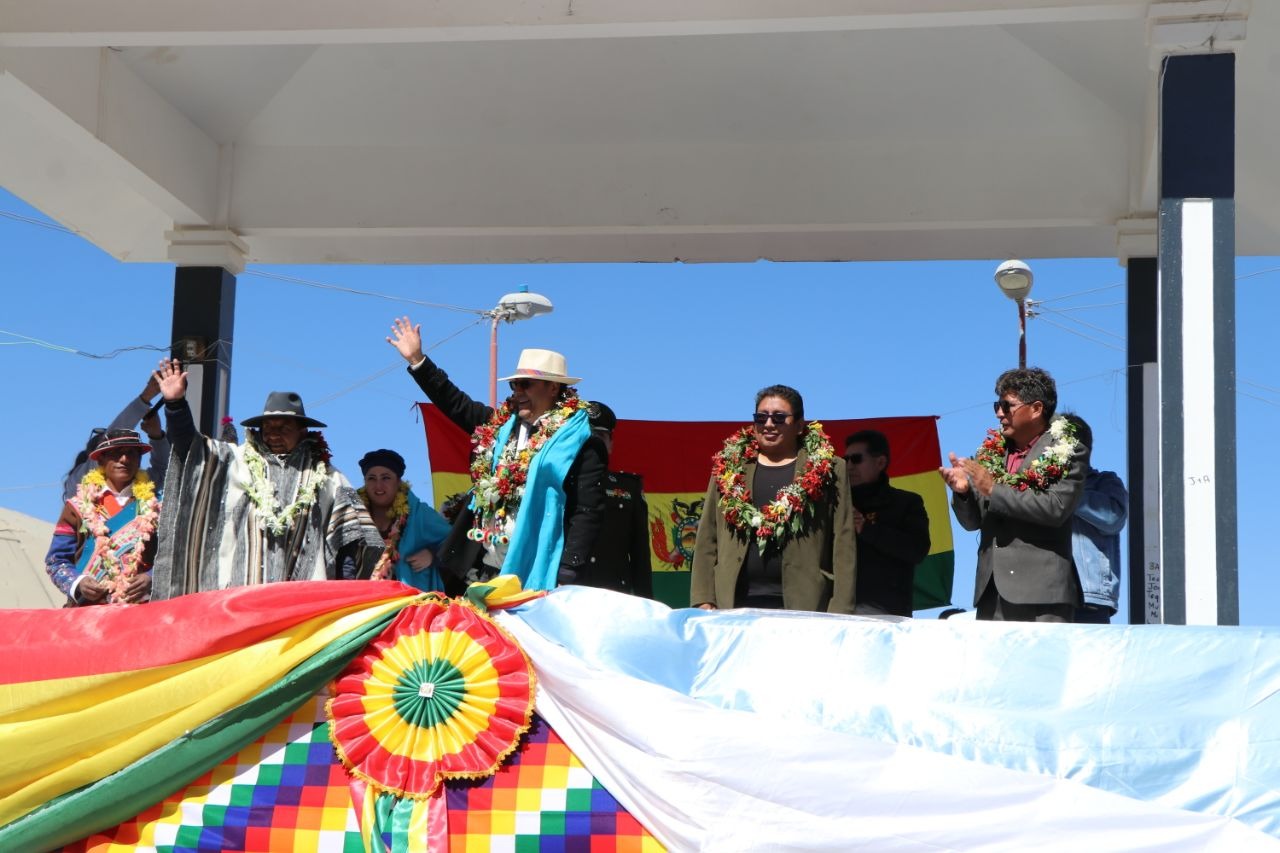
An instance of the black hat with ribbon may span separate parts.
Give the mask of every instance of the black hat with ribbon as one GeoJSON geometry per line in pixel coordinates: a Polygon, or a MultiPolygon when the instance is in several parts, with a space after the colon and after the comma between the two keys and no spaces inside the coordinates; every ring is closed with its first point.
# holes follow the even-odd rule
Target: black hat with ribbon
{"type": "Polygon", "coordinates": [[[140,455],[152,451],[151,445],[143,442],[136,431],[125,429],[113,429],[105,432],[101,440],[88,455],[91,460],[96,461],[103,455],[111,451],[117,451],[123,449],[137,449],[140,455]]]}
{"type": "Polygon", "coordinates": [[[266,419],[281,417],[294,418],[300,420],[303,426],[322,428],[327,425],[307,416],[301,397],[296,392],[288,391],[272,391],[267,397],[262,414],[242,420],[241,425],[250,428],[259,428],[266,419]]]}

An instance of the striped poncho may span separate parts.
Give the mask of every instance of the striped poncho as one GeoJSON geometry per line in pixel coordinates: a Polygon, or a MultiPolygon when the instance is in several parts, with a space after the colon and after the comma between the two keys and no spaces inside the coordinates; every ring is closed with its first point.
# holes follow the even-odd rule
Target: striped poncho
{"type": "Polygon", "coordinates": [[[319,434],[308,434],[288,455],[274,455],[261,446],[254,430],[247,434],[245,444],[238,445],[198,436],[180,453],[182,426],[171,413],[170,429],[175,449],[166,480],[167,502],[159,524],[159,545],[153,572],[153,601],[201,591],[289,580],[319,580],[368,575],[381,553],[384,544],[368,512],[344,475],[326,465],[320,470],[321,452],[319,434]],[[292,516],[282,532],[274,533],[250,497],[252,479],[245,452],[251,445],[265,463],[266,477],[280,506],[288,507],[315,476],[323,476],[310,505],[292,516]]]}

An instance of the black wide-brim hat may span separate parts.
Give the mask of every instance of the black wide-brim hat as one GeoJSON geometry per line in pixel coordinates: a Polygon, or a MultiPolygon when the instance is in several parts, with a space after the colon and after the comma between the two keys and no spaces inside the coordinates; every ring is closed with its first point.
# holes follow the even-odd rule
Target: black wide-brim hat
{"type": "Polygon", "coordinates": [[[241,425],[248,428],[259,428],[265,419],[283,417],[294,418],[302,422],[302,426],[323,428],[327,425],[307,416],[301,397],[296,392],[288,391],[272,391],[267,397],[262,414],[242,420],[241,425]]]}

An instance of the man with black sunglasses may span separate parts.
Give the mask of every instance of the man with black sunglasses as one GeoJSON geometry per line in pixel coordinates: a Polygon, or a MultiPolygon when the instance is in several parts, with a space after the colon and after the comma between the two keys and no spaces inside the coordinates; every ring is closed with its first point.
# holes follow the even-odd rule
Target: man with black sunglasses
{"type": "Polygon", "coordinates": [[[1006,371],[996,381],[994,409],[1000,429],[991,431],[973,459],[949,454],[950,465],[938,469],[952,492],[952,505],[958,522],[967,530],[981,530],[974,600],[979,620],[1058,622],[1071,622],[1082,598],[1072,561],[1072,517],[1082,493],[1089,464],[1089,448],[1076,438],[1074,428],[1064,418],[1054,416],[1057,404],[1056,386],[1050,374],[1036,367],[1006,371]]]}
{"type": "Polygon", "coordinates": [[[846,437],[844,456],[853,500],[858,559],[856,614],[911,617],[915,567],[928,555],[930,547],[929,519],[920,494],[892,487],[889,480],[890,448],[887,437],[878,430],[862,430],[846,437]]]}
{"type": "Polygon", "coordinates": [[[512,395],[496,410],[473,399],[449,380],[448,375],[423,353],[421,328],[406,317],[395,319],[388,341],[408,363],[408,371],[426,395],[452,422],[472,436],[472,487],[437,555],[450,593],[460,591],[466,583],[487,580],[501,573],[517,575],[526,589],[548,589],[576,582],[585,570],[600,529],[604,506],[607,451],[601,438],[591,433],[588,402],[580,399],[574,386],[581,379],[568,375],[564,355],[550,350],[528,349],[522,351],[515,373],[500,380],[508,382],[512,395]],[[562,521],[553,525],[542,522],[553,517],[562,521]]]}

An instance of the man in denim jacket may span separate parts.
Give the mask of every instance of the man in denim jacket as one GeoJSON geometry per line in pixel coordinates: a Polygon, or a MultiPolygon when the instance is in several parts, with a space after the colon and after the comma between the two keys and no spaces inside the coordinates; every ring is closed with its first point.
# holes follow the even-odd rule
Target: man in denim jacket
{"type": "MultiPolygon", "coordinates": [[[[1099,471],[1090,467],[1087,472],[1083,494],[1072,519],[1072,544],[1073,560],[1083,595],[1083,606],[1077,609],[1074,621],[1078,623],[1107,624],[1117,609],[1120,583],[1120,532],[1126,524],[1128,507],[1128,493],[1119,476],[1112,471],[1099,471]]],[[[1093,438],[1091,429],[1085,420],[1076,414],[1063,414],[1075,427],[1077,438],[1092,450],[1093,438]]]]}

